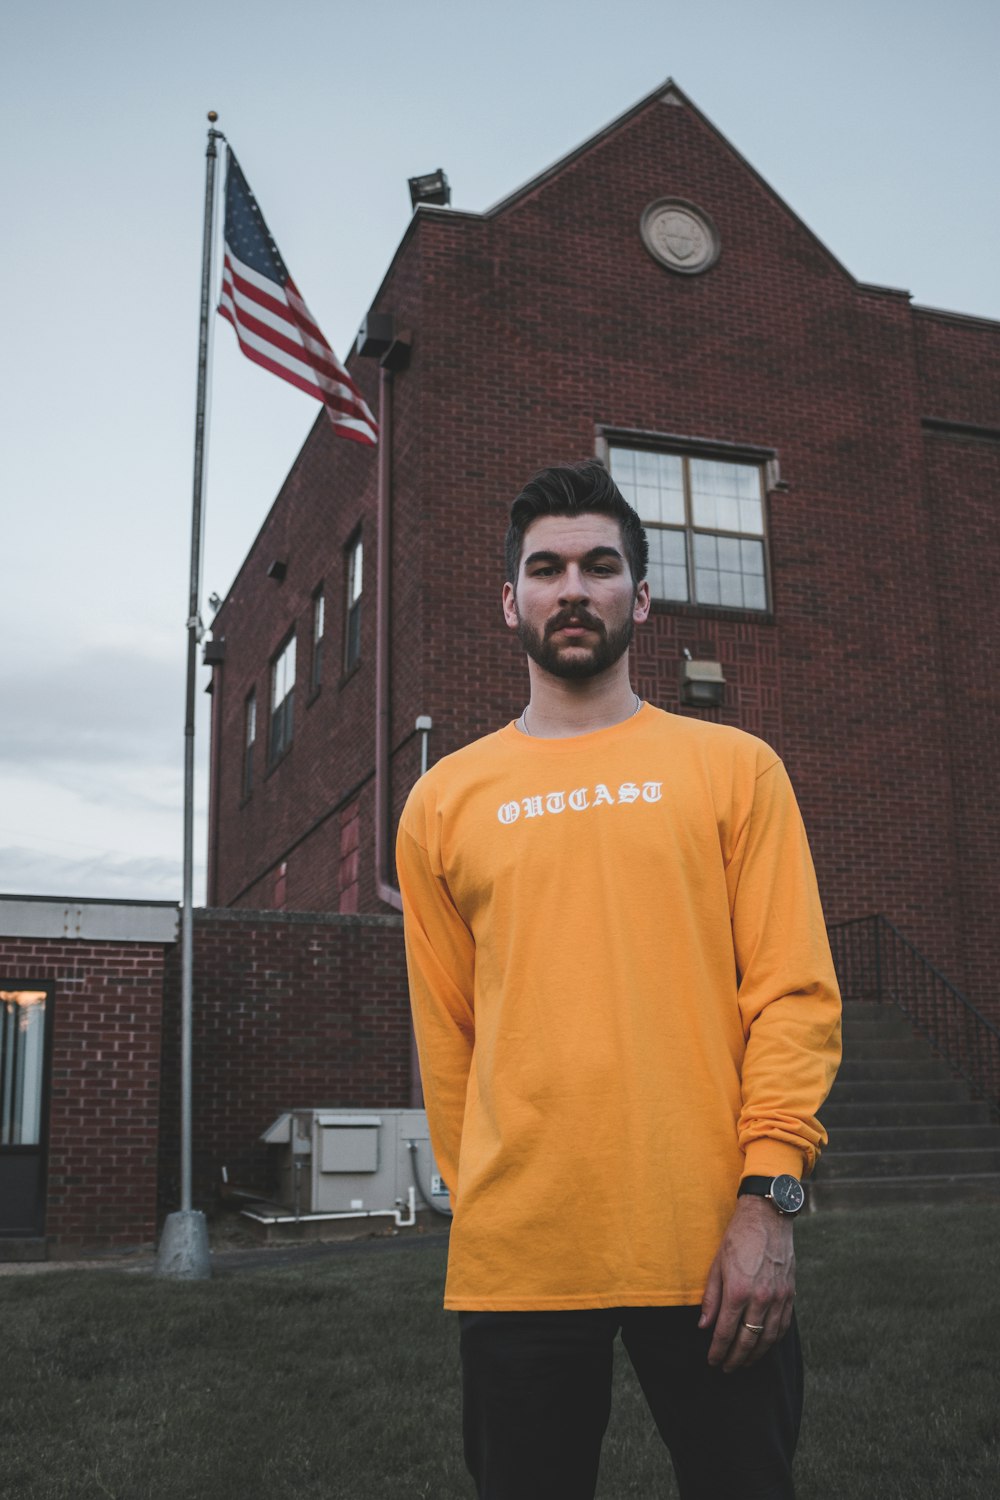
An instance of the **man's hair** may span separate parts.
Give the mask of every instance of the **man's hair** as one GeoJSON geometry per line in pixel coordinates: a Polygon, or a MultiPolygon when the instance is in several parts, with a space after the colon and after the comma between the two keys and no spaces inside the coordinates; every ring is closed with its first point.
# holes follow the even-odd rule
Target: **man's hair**
{"type": "Polygon", "coordinates": [[[555,465],[542,470],[529,481],[511,505],[510,520],[505,540],[506,580],[516,587],[525,533],[537,518],[544,515],[567,516],[595,513],[608,515],[619,523],[626,559],[636,586],[646,578],[649,554],[648,541],[637,512],[626,501],[608,471],[598,459],[591,459],[575,465],[555,465]]]}

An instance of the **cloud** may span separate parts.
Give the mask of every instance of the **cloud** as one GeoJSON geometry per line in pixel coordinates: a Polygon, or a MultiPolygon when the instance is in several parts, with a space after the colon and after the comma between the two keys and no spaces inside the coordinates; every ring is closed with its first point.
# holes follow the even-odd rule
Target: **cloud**
{"type": "Polygon", "coordinates": [[[179,763],[182,757],[184,653],[174,662],[133,649],[101,647],[56,661],[34,661],[31,672],[10,661],[0,666],[0,695],[5,705],[4,732],[0,739],[0,761],[25,768],[38,765],[79,767],[127,762],[166,767],[179,763]]]}
{"type": "Polygon", "coordinates": [[[117,856],[110,854],[90,854],[68,857],[15,846],[0,847],[0,892],[7,896],[24,894],[138,900],[180,900],[182,888],[182,861],[155,856],[117,856]]]}

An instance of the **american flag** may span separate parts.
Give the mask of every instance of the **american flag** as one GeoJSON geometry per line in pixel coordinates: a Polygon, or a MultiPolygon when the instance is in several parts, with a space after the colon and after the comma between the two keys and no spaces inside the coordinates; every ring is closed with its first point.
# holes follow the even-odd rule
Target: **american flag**
{"type": "Polygon", "coordinates": [[[234,325],[241,350],[249,358],[322,402],[339,435],[370,445],[377,444],[378,425],[357,387],[325,339],[295,285],[231,148],[227,150],[224,271],[219,313],[234,325]]]}

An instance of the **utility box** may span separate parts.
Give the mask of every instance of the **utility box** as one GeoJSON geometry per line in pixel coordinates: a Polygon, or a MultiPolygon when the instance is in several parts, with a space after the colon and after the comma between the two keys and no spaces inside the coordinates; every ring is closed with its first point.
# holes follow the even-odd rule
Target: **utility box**
{"type": "Polygon", "coordinates": [[[282,1114],[260,1139],[279,1150],[279,1201],[297,1215],[322,1215],[383,1213],[408,1200],[410,1188],[415,1189],[417,1208],[449,1210],[448,1193],[432,1154],[424,1110],[298,1109],[282,1114]]]}

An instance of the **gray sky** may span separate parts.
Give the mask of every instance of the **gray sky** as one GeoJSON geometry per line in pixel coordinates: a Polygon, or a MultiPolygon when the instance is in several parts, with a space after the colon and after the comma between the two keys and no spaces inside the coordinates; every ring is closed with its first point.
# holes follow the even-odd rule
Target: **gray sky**
{"type": "MultiPolygon", "coordinates": [[[[444,167],[458,208],[483,211],[671,76],[858,279],[908,289],[919,303],[1000,319],[1000,201],[997,194],[999,8],[993,0],[756,0],[505,1],[504,5],[403,0],[291,0],[282,8],[252,0],[137,5],[135,0],[38,0],[8,8],[0,33],[6,312],[0,373],[0,479],[5,567],[0,612],[3,731],[0,735],[0,892],[168,899],[180,897],[182,741],[193,422],[206,110],[216,108],[295,280],[337,352],[344,357],[410,216],[406,177],[444,167]]],[[[314,402],[240,356],[231,327],[216,319],[203,595],[225,593],[316,415],[314,402]]],[[[199,774],[196,901],[203,898],[205,777],[199,774]]],[[[199,763],[207,754],[207,698],[199,694],[199,763]]]]}

